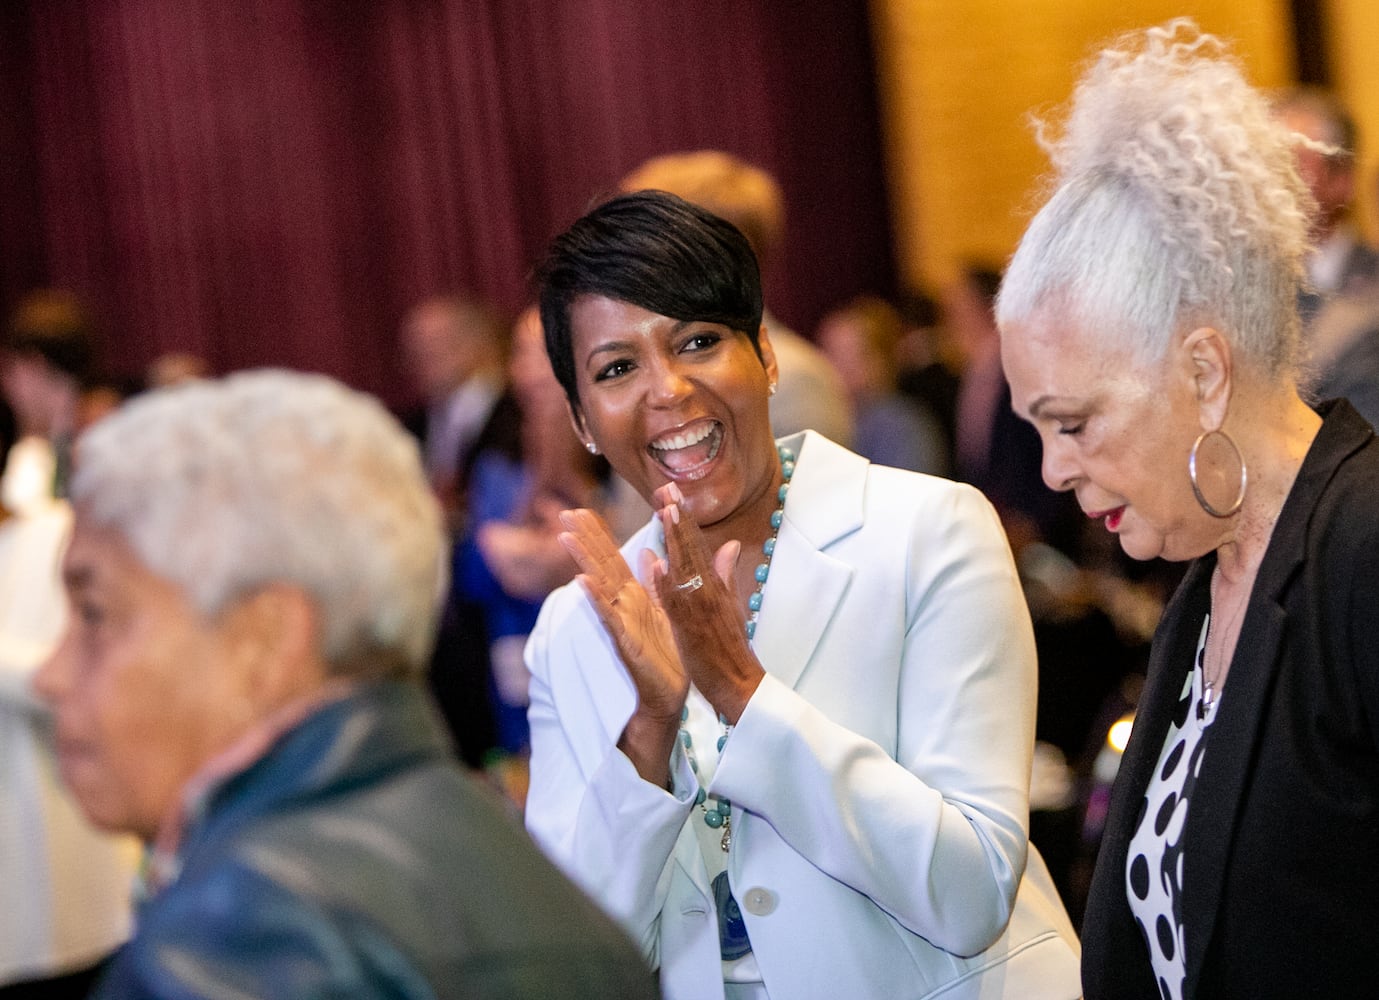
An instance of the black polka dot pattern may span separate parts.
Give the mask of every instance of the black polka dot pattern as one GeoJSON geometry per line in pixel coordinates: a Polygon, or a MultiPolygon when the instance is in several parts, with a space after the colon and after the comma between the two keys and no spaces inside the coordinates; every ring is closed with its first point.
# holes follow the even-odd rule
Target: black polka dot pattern
{"type": "Polygon", "coordinates": [[[1154,825],[1154,833],[1162,837],[1171,820],[1178,801],[1176,794],[1170,793],[1161,805],[1157,813],[1154,825]]]}
{"type": "Polygon", "coordinates": [[[1161,781],[1166,781],[1171,777],[1182,757],[1186,743],[1180,739],[1169,754],[1163,765],[1160,775],[1161,781]]]}
{"type": "Polygon", "coordinates": [[[1160,915],[1156,922],[1156,929],[1159,948],[1167,958],[1172,959],[1175,953],[1175,933],[1167,917],[1160,915]]]}
{"type": "Polygon", "coordinates": [[[1167,1000],[1182,1000],[1184,978],[1182,898],[1184,863],[1183,836],[1187,815],[1206,746],[1204,735],[1214,717],[1216,705],[1204,706],[1201,696],[1201,678],[1206,632],[1205,622],[1197,646],[1196,669],[1188,674],[1155,770],[1139,810],[1128,852],[1126,876],[1129,903],[1151,959],[1161,994],[1167,1000]]]}
{"type": "Polygon", "coordinates": [[[1142,900],[1147,899],[1149,888],[1149,871],[1147,859],[1142,855],[1138,855],[1132,860],[1129,871],[1129,883],[1132,891],[1137,899],[1142,900]]]}

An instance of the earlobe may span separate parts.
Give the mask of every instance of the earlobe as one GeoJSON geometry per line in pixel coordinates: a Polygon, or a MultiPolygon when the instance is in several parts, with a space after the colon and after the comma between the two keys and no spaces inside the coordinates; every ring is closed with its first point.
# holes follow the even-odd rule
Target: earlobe
{"type": "Polygon", "coordinates": [[[573,430],[581,443],[590,454],[598,455],[598,447],[587,430],[582,415],[576,407],[566,398],[566,408],[573,430]]]}

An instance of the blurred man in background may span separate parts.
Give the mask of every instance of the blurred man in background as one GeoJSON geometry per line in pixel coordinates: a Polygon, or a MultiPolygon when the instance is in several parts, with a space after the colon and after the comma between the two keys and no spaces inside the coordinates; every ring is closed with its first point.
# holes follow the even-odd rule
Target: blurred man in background
{"type": "Polygon", "coordinates": [[[1296,150],[1298,170],[1318,204],[1311,234],[1317,243],[1307,262],[1311,287],[1301,294],[1299,302],[1305,326],[1305,337],[1315,377],[1314,394],[1318,400],[1345,396],[1370,423],[1379,425],[1379,252],[1363,241],[1352,207],[1357,185],[1356,158],[1359,134],[1351,114],[1330,91],[1308,87],[1289,90],[1278,98],[1274,112],[1299,135],[1330,148],[1323,151],[1300,144],[1296,150]]]}
{"type": "MultiPolygon", "coordinates": [[[[452,544],[461,546],[472,529],[470,479],[478,455],[494,451],[520,457],[520,416],[516,401],[508,389],[505,369],[510,332],[493,307],[469,295],[442,295],[422,300],[407,314],[400,331],[403,353],[422,403],[403,420],[421,442],[427,474],[444,511],[452,544]]],[[[498,742],[497,722],[490,684],[490,640],[480,606],[454,592],[447,598],[429,673],[430,683],[462,759],[472,767],[480,767],[498,742]]]]}

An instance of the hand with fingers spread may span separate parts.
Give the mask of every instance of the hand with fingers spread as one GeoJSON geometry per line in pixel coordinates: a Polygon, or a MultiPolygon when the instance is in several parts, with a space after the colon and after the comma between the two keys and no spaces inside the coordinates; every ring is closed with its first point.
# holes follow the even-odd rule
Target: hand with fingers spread
{"type": "MultiPolygon", "coordinates": [[[[636,580],[605,523],[595,512],[585,509],[562,511],[560,541],[579,567],[579,581],[609,635],[638,692],[638,704],[619,745],[646,780],[664,786],[669,778],[669,761],[691,680],[681,661],[669,622],[654,586],[650,591],[636,580]]],[[[665,571],[651,551],[642,550],[640,568],[645,579],[652,580],[665,571]]]]}
{"type": "Polygon", "coordinates": [[[665,534],[667,551],[666,572],[652,578],[689,677],[720,715],[734,725],[765,673],[746,639],[741,600],[734,580],[742,546],[732,539],[712,554],[700,527],[680,509],[681,493],[673,482],[657,490],[654,496],[665,534]],[[701,581],[699,586],[689,587],[686,582],[701,581]]]}

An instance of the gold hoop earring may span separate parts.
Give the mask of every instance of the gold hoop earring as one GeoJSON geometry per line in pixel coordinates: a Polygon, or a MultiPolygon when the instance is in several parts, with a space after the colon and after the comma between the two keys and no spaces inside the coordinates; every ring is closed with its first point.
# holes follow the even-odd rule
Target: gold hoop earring
{"type": "Polygon", "coordinates": [[[1216,429],[1203,432],[1196,439],[1189,453],[1188,462],[1189,478],[1194,495],[1201,508],[1212,517],[1222,519],[1231,517],[1241,509],[1245,496],[1248,480],[1246,463],[1243,454],[1232,437],[1223,430],[1216,429]],[[1197,459],[1200,446],[1208,437],[1220,434],[1239,459],[1240,467],[1240,481],[1238,493],[1234,501],[1226,511],[1219,510],[1206,499],[1198,483],[1197,459]]]}

